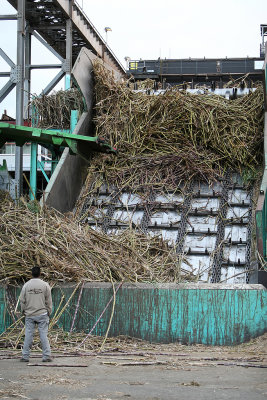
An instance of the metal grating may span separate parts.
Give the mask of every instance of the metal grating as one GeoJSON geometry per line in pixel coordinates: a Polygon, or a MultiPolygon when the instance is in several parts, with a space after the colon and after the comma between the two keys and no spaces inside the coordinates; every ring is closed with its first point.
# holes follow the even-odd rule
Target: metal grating
{"type": "Polygon", "coordinates": [[[220,282],[221,276],[221,269],[223,257],[223,250],[222,242],[225,237],[225,225],[227,214],[228,203],[229,191],[229,173],[227,173],[225,178],[222,182],[222,187],[220,199],[217,226],[217,231],[215,247],[214,252],[215,252],[213,260],[211,282],[214,283],[220,282]]]}
{"type": "Polygon", "coordinates": [[[248,216],[247,235],[246,256],[245,261],[246,259],[246,283],[249,283],[251,272],[251,267],[252,241],[253,221],[253,197],[254,191],[252,187],[249,194],[250,202],[248,212],[248,216]]]}
{"type": "Polygon", "coordinates": [[[177,251],[178,256],[182,256],[183,252],[184,252],[185,236],[187,232],[188,220],[188,216],[190,212],[191,208],[192,210],[191,204],[193,193],[193,181],[192,181],[189,186],[187,193],[188,193],[185,197],[183,203],[182,209],[180,215],[180,220],[178,233],[176,241],[177,245],[176,251],[177,251]]]}
{"type": "Polygon", "coordinates": [[[107,186],[102,186],[100,190],[94,192],[84,203],[81,215],[84,215],[83,221],[95,229],[101,229],[107,233],[116,233],[131,226],[144,232],[149,235],[161,235],[170,245],[176,247],[178,257],[183,256],[181,267],[183,271],[195,274],[198,280],[204,282],[248,283],[251,258],[251,246],[253,222],[252,217],[252,200],[253,190],[243,185],[238,174],[228,174],[222,182],[218,182],[211,185],[194,182],[187,190],[188,195],[184,197],[183,188],[176,192],[154,193],[144,200],[143,193],[135,194],[125,191],[109,190],[107,186]]]}
{"type": "Polygon", "coordinates": [[[155,195],[152,191],[149,196],[148,200],[144,206],[144,210],[140,225],[140,229],[145,233],[148,233],[149,229],[148,227],[150,222],[151,222],[151,218],[153,210],[153,203],[155,200],[155,195]]]}

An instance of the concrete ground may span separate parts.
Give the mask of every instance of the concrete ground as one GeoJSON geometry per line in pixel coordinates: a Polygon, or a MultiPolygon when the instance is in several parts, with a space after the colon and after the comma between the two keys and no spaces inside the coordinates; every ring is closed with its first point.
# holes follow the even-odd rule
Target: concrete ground
{"type": "Polygon", "coordinates": [[[219,361],[207,361],[202,358],[214,358],[213,352],[208,352],[200,357],[198,353],[192,353],[188,356],[151,356],[147,357],[118,355],[85,357],[58,357],[50,364],[41,364],[41,358],[32,358],[29,364],[19,362],[19,359],[1,359],[0,364],[0,399],[30,399],[34,400],[75,399],[121,399],[125,398],[154,400],[161,399],[219,399],[227,399],[258,400],[267,398],[267,380],[266,369],[256,367],[253,361],[253,367],[233,365],[236,361],[222,361],[231,365],[218,365],[219,361]]]}
{"type": "Polygon", "coordinates": [[[20,351],[0,350],[0,399],[62,400],[67,399],[107,400],[126,399],[159,400],[176,399],[196,400],[224,399],[261,400],[267,398],[267,355],[266,350],[267,334],[259,341],[251,344],[225,348],[217,347],[170,345],[148,345],[144,346],[139,341],[129,347],[108,348],[105,353],[96,353],[95,349],[84,351],[77,356],[69,348],[54,354],[53,363],[41,363],[40,352],[36,351],[28,364],[20,362],[20,351]]]}

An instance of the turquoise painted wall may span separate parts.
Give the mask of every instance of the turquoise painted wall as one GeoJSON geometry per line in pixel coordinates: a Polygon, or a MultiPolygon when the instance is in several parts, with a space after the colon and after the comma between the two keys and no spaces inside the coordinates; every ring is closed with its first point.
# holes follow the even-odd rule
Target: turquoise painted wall
{"type": "MultiPolygon", "coordinates": [[[[267,290],[260,285],[239,285],[229,286],[217,284],[208,285],[202,284],[177,285],[171,284],[159,285],[137,284],[124,284],[119,290],[116,297],[116,305],[109,336],[126,335],[143,339],[153,342],[163,342],[200,343],[214,345],[232,345],[247,341],[262,334],[267,331],[267,290]]],[[[112,296],[113,292],[110,284],[86,284],[81,297],[79,309],[75,323],[75,330],[89,332],[112,296]]],[[[79,294],[79,288],[59,321],[58,325],[68,331],[71,326],[79,294]]],[[[58,307],[63,293],[65,297],[64,305],[73,292],[74,286],[63,286],[52,290],[54,310],[58,307]]],[[[6,317],[1,319],[0,328],[1,332],[11,323],[4,305],[5,290],[2,286],[0,290],[0,305],[1,315],[6,317]]],[[[112,306],[112,302],[94,331],[94,335],[104,335],[109,322],[112,306]]],[[[12,288],[11,292],[14,299],[19,295],[19,289],[12,288]]]]}

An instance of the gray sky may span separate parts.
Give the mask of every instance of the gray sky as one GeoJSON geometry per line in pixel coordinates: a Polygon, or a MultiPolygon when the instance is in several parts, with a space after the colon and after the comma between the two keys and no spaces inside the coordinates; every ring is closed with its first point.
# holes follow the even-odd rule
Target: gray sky
{"type": "MultiPolygon", "coordinates": [[[[130,2],[123,0],[77,0],[79,4],[101,35],[105,39],[104,27],[109,27],[113,30],[108,33],[108,43],[120,62],[125,66],[124,56],[128,56],[132,59],[182,58],[190,58],[243,57],[258,57],[261,40],[260,31],[260,24],[267,23],[267,0],[261,0],[165,0],[137,0],[130,2]]],[[[16,60],[16,21],[0,21],[0,46],[15,63],[16,60]]],[[[34,71],[32,75],[32,93],[39,94],[58,71],[34,71]]],[[[58,62],[56,58],[34,39],[33,43],[32,62],[37,64],[58,62]]],[[[15,88],[12,92],[0,105],[0,115],[6,108],[10,116],[15,116],[15,88]]],[[[6,0],[0,0],[0,9],[2,14],[14,13],[15,11],[6,0]]],[[[0,60],[0,71],[6,71],[10,69],[6,63],[0,60]]],[[[1,88],[8,79],[0,78],[1,88]]],[[[64,88],[64,82],[62,80],[56,89],[64,88]]]]}

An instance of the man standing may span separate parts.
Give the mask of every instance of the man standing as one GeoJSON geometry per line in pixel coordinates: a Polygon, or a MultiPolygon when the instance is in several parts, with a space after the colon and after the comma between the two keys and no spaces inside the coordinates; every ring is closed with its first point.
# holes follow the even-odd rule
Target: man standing
{"type": "Polygon", "coordinates": [[[51,356],[51,352],[49,342],[47,337],[49,321],[49,316],[52,311],[52,304],[51,289],[49,284],[40,279],[40,268],[36,266],[32,268],[32,279],[25,283],[22,289],[20,296],[21,310],[24,315],[25,313],[25,337],[21,361],[29,362],[30,350],[32,345],[35,327],[37,324],[38,328],[42,347],[42,362],[48,362],[52,361],[51,356]]]}

